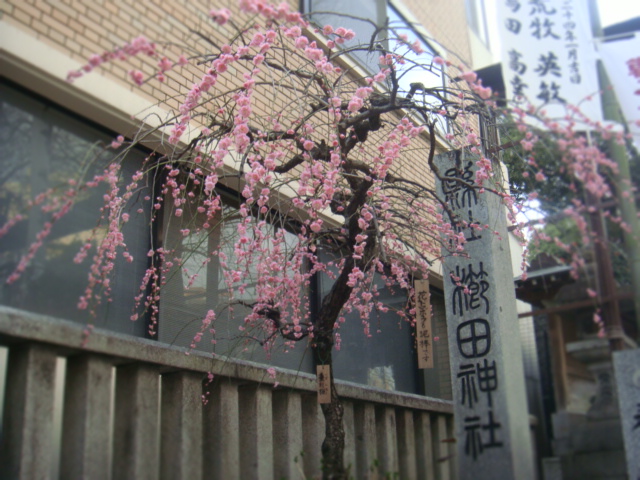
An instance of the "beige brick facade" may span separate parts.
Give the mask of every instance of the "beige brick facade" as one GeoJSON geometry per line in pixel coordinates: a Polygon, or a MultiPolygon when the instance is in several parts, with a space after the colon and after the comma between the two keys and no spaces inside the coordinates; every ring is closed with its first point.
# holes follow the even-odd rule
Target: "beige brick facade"
{"type": "Polygon", "coordinates": [[[401,0],[400,4],[405,6],[415,17],[418,22],[423,25],[432,38],[445,48],[448,59],[456,65],[461,61],[468,65],[471,63],[471,54],[464,2],[459,0],[401,0]]]}
{"type": "MultiPolygon", "coordinates": [[[[16,28],[28,37],[51,48],[63,58],[71,59],[75,69],[85,63],[90,55],[117,47],[141,34],[164,45],[163,50],[169,58],[175,59],[182,50],[169,46],[173,44],[186,45],[202,52],[208,48],[207,43],[193,32],[202,32],[217,44],[223,44],[229,33],[226,27],[215,24],[208,16],[209,9],[225,5],[220,2],[191,1],[129,0],[60,0],[56,1],[34,0],[4,0],[2,11],[2,22],[16,28]]],[[[125,99],[124,91],[130,92],[131,98],[145,100],[139,105],[160,105],[165,112],[177,109],[182,97],[203,73],[193,66],[177,68],[168,72],[164,83],[153,80],[140,87],[135,86],[127,76],[130,69],[139,69],[149,76],[157,73],[157,59],[140,55],[125,62],[115,61],[103,65],[88,77],[81,79],[88,90],[84,103],[67,102],[47,86],[49,77],[71,96],[75,94],[76,85],[62,85],[66,71],[45,71],[38,74],[43,77],[38,93],[120,133],[129,134],[135,130],[136,121],[126,122],[126,118],[136,114],[140,120],[146,116],[145,107],[133,107],[134,102],[125,99]],[[95,96],[102,104],[116,111],[121,118],[120,122],[109,122],[103,112],[104,106],[98,108],[90,115],[85,106],[95,96]],[[108,93],[114,85],[121,94],[108,93]]],[[[407,20],[420,24],[447,51],[442,53],[455,65],[460,63],[457,58],[469,61],[470,51],[463,0],[406,0],[392,1],[405,14],[409,12],[415,15],[407,20]]],[[[396,174],[434,187],[426,160],[427,142],[426,137],[423,143],[404,153],[403,162],[396,167],[396,174]]],[[[280,98],[266,87],[253,95],[253,110],[265,112],[281,112],[285,115],[295,115],[286,99],[280,98]]],[[[389,129],[372,134],[367,148],[375,150],[389,129]]],[[[23,62],[36,70],[44,68],[37,58],[21,58],[23,62]]],[[[217,88],[223,89],[231,87],[232,78],[220,76],[217,88]]],[[[21,74],[14,74],[13,82],[22,83],[21,74]]],[[[228,7],[237,11],[236,3],[232,2],[228,7]]],[[[297,7],[297,2],[291,0],[292,8],[297,7]]],[[[242,78],[239,71],[235,78],[242,78]]]]}
{"type": "MultiPolygon", "coordinates": [[[[2,21],[14,25],[80,63],[84,63],[90,55],[112,49],[142,34],[152,40],[181,43],[202,42],[191,31],[203,31],[218,41],[224,40],[225,28],[214,26],[207,16],[207,12],[213,7],[225,5],[221,2],[145,0],[141,1],[115,0],[94,1],[90,0],[4,0],[2,8],[2,21]]],[[[457,65],[456,56],[465,61],[470,62],[470,51],[463,0],[438,0],[406,0],[396,3],[416,16],[410,20],[419,22],[436,41],[445,48],[452,61],[457,65]]],[[[139,57],[127,63],[113,62],[100,69],[100,73],[130,89],[146,93],[150,100],[162,101],[179,93],[179,86],[188,87],[195,78],[192,72],[169,73],[169,79],[164,85],[152,82],[137,90],[127,78],[127,71],[133,68],[142,69],[144,73],[154,74],[156,63],[139,57]]],[[[235,1],[227,7],[235,10],[235,1]]],[[[291,1],[292,8],[297,7],[297,2],[291,1]]]]}

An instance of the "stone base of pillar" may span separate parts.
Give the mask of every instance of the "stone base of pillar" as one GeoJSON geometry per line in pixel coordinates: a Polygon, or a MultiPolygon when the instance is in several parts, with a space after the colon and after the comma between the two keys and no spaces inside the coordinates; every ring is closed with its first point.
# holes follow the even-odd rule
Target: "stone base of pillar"
{"type": "Polygon", "coordinates": [[[624,447],[611,354],[607,340],[601,339],[590,339],[567,344],[567,351],[575,358],[584,363],[593,375],[596,385],[595,395],[591,406],[586,414],[580,415],[567,412],[559,412],[554,415],[554,429],[556,437],[554,451],[560,461],[561,479],[566,480],[580,480],[594,478],[605,480],[622,480],[626,478],[624,447]]]}

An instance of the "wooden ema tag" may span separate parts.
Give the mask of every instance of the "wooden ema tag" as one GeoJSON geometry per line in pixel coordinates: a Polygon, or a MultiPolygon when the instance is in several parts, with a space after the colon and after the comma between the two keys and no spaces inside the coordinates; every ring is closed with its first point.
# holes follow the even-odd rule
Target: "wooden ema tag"
{"type": "Polygon", "coordinates": [[[418,360],[418,368],[422,369],[434,367],[433,362],[433,350],[431,320],[429,281],[424,279],[414,281],[416,317],[416,341],[418,360]]]}
{"type": "Polygon", "coordinates": [[[317,365],[317,381],[318,403],[322,404],[331,402],[330,375],[330,365],[317,365]]]}

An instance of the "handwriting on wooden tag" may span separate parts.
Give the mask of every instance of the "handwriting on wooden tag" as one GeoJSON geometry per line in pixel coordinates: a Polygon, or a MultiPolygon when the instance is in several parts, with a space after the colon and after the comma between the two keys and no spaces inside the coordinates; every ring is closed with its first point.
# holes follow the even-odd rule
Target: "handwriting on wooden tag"
{"type": "Polygon", "coordinates": [[[429,368],[433,368],[433,351],[430,302],[429,282],[425,279],[421,279],[414,282],[416,309],[416,338],[418,361],[418,366],[420,369],[429,368]]]}
{"type": "Polygon", "coordinates": [[[322,404],[331,402],[330,374],[331,374],[329,365],[317,365],[317,381],[318,403],[322,404]]]}

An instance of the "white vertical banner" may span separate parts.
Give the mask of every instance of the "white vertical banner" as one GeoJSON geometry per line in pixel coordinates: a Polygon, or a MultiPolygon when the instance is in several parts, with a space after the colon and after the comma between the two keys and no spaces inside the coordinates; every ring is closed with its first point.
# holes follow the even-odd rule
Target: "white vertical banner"
{"type": "Polygon", "coordinates": [[[640,79],[634,78],[631,74],[631,64],[634,60],[640,63],[640,53],[640,34],[633,37],[601,43],[599,49],[601,57],[625,119],[633,136],[633,140],[636,148],[640,149],[640,79]]]}
{"type": "Polygon", "coordinates": [[[498,18],[502,47],[503,71],[508,101],[521,106],[531,105],[542,110],[548,118],[563,119],[568,116],[579,121],[580,117],[570,107],[578,107],[583,115],[593,122],[602,121],[596,62],[596,54],[590,22],[588,7],[589,2],[585,0],[498,0],[498,18]]]}

